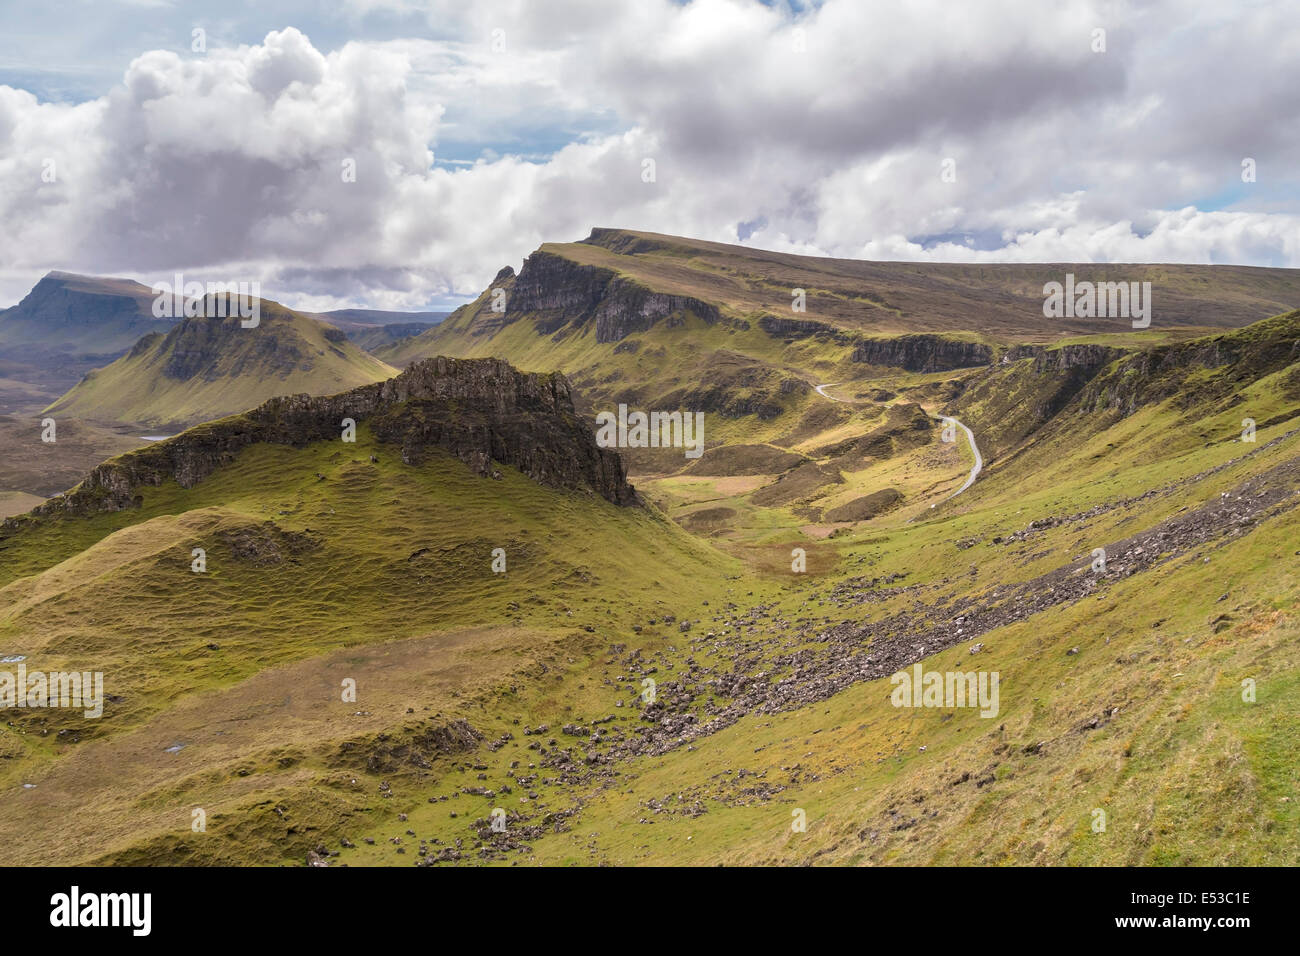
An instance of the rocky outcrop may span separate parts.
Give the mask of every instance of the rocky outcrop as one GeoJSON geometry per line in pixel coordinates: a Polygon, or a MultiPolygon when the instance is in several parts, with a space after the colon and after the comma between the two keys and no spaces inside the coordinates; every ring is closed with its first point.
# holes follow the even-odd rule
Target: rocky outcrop
{"type": "Polygon", "coordinates": [[[829,324],[814,320],[783,318],[765,314],[758,321],[759,328],[775,337],[792,339],[819,336],[827,336],[837,340],[845,339],[844,333],[829,324]]]}
{"type": "Polygon", "coordinates": [[[1246,385],[1300,361],[1300,310],[1252,324],[1241,330],[1137,352],[1113,364],[1092,379],[1078,397],[1082,411],[1110,411],[1126,416],[1143,407],[1177,395],[1181,406],[1228,399],[1246,385]],[[1213,373],[1194,384],[1190,380],[1197,371],[1213,373]]]}
{"type": "Polygon", "coordinates": [[[1013,362],[1026,358],[1034,358],[1033,370],[1038,374],[1065,371],[1076,368],[1095,371],[1115,360],[1130,354],[1130,350],[1092,344],[1075,344],[1050,349],[1044,346],[1022,345],[1011,348],[1003,356],[1003,363],[1013,362]]]}
{"type": "Polygon", "coordinates": [[[415,728],[406,727],[398,734],[384,732],[371,736],[363,736],[344,741],[330,761],[330,766],[351,768],[376,773],[393,773],[412,768],[428,771],[439,758],[474,751],[484,736],[464,719],[454,719],[443,723],[423,722],[415,728]]]}
{"type": "Polygon", "coordinates": [[[987,345],[950,338],[936,334],[920,333],[886,338],[874,338],[861,340],[850,355],[852,361],[872,365],[900,368],[913,372],[937,372],[988,365],[993,361],[993,349],[987,345]]]}
{"type": "Polygon", "coordinates": [[[398,447],[402,462],[417,465],[437,449],[453,454],[483,476],[494,475],[494,463],[510,465],[541,484],[564,489],[586,488],[619,505],[635,504],[636,497],[618,453],[596,446],[593,424],[575,415],[569,382],[560,374],[526,374],[497,359],[458,360],[441,357],[421,361],[392,379],[332,396],[314,398],[305,394],[276,398],[244,414],[212,422],[101,464],[75,489],[38,507],[32,515],[69,514],[122,510],[139,504],[139,489],[171,480],[190,488],[236,458],[240,451],[252,444],[267,443],[301,446],[316,441],[340,441],[344,419],[367,423],[377,440],[398,447]]]}
{"type": "Polygon", "coordinates": [[[527,258],[507,297],[504,321],[509,322],[527,315],[533,317],[541,334],[553,334],[565,327],[579,328],[594,323],[598,343],[614,343],[663,321],[678,322],[688,312],[712,324],[722,320],[717,307],[693,297],[656,292],[610,269],[582,264],[556,254],[539,250],[527,258]]]}

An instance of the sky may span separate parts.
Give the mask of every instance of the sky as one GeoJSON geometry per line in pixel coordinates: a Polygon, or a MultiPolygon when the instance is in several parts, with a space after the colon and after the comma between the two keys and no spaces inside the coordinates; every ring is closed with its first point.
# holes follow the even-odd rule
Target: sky
{"type": "Polygon", "coordinates": [[[805,2],[613,0],[338,0],[334,2],[0,1],[0,307],[17,301],[49,270],[161,280],[260,281],[263,294],[300,308],[440,309],[474,298],[503,265],[519,265],[542,242],[580,240],[596,225],[652,231],[799,253],[882,260],[1223,263],[1300,268],[1300,3],[1279,1],[939,0],[805,2]]]}

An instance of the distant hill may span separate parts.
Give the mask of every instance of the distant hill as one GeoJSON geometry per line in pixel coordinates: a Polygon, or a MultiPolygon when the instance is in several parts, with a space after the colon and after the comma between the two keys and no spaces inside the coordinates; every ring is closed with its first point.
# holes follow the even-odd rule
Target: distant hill
{"type": "Polygon", "coordinates": [[[150,288],[132,280],[83,276],[51,271],[16,305],[0,311],[0,413],[34,412],[68,389],[91,369],[104,365],[126,352],[145,334],[170,330],[175,320],[154,318],[152,311],[154,297],[150,288]]]}
{"type": "Polygon", "coordinates": [[[100,421],[130,422],[154,428],[171,429],[242,411],[275,396],[300,393],[329,394],[390,378],[397,371],[348,341],[343,332],[264,298],[258,328],[243,329],[238,318],[189,318],[178,323],[165,334],[155,332],[138,341],[129,353],[106,367],[90,372],[82,381],[48,407],[47,412],[100,421]]]}
{"type": "Polygon", "coordinates": [[[83,276],[61,272],[49,272],[16,306],[0,311],[0,349],[9,350],[19,346],[37,346],[51,351],[75,354],[112,355],[126,351],[141,337],[152,332],[169,330],[175,323],[173,319],[158,319],[151,313],[155,296],[149,287],[132,280],[83,276]]]}
{"type": "MultiPolygon", "coordinates": [[[[1226,328],[1236,328],[1300,306],[1300,270],[1219,266],[1091,264],[953,264],[816,258],[628,230],[596,229],[582,242],[544,244],[527,258],[518,274],[507,265],[474,302],[461,307],[436,328],[374,350],[377,356],[398,367],[435,355],[502,358],[526,370],[563,370],[593,409],[624,401],[648,408],[687,408],[716,414],[713,435],[731,422],[741,429],[728,441],[769,441],[787,434],[765,428],[796,411],[819,408],[813,385],[864,381],[895,373],[926,374],[990,367],[1024,347],[1085,340],[1120,350],[1176,342],[1226,328]],[[1128,318],[1045,318],[1043,286],[1073,274],[1078,281],[1151,282],[1151,326],[1136,331],[1128,318]],[[802,290],[803,311],[795,311],[797,290],[802,290]]],[[[635,448],[625,455],[634,473],[670,466],[635,448]]]]}
{"type": "Polygon", "coordinates": [[[418,324],[430,326],[438,324],[451,313],[446,311],[425,311],[415,312],[357,309],[345,309],[319,313],[306,313],[313,317],[348,331],[369,329],[379,327],[418,324]]]}
{"type": "Polygon", "coordinates": [[[421,322],[412,322],[408,323],[397,323],[345,332],[349,339],[366,351],[374,351],[391,346],[435,328],[437,324],[421,322]]]}
{"type": "Polygon", "coordinates": [[[1109,318],[1044,318],[1044,283],[1064,281],[1067,274],[1095,282],[1151,282],[1154,305],[1153,330],[1235,328],[1300,306],[1300,270],[1232,266],[1065,263],[969,264],[876,261],[809,257],[645,232],[597,228],[582,242],[544,244],[527,259],[518,277],[506,266],[489,287],[504,291],[504,311],[494,311],[488,293],[459,309],[437,329],[384,357],[399,362],[423,356],[450,341],[483,343],[522,319],[540,336],[583,336],[610,346],[651,329],[675,326],[689,312],[711,325],[746,322],[776,339],[805,338],[822,332],[870,336],[965,332],[1004,342],[1051,341],[1065,335],[1133,331],[1130,320],[1109,318]],[[797,290],[803,290],[804,309],[792,309],[797,290]]]}
{"type": "Polygon", "coordinates": [[[450,313],[445,311],[405,312],[359,309],[346,309],[320,313],[305,313],[311,317],[343,330],[349,339],[365,350],[370,351],[391,346],[397,342],[425,332],[445,320],[450,313]]]}

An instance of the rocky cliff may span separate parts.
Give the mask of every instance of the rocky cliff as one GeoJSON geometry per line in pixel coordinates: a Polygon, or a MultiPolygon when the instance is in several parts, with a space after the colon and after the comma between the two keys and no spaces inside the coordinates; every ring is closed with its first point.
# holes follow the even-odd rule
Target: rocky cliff
{"type": "MultiPolygon", "coordinates": [[[[1079,406],[1086,411],[1109,411],[1128,416],[1144,405],[1157,403],[1177,394],[1182,405],[1230,399],[1242,386],[1300,362],[1300,311],[1294,311],[1238,330],[1137,352],[1103,369],[1079,395],[1079,406]]],[[[1300,398],[1288,391],[1287,398],[1300,398]]]]}
{"type": "Polygon", "coordinates": [[[560,374],[524,374],[497,359],[458,360],[440,357],[419,362],[392,379],[332,396],[314,398],[304,394],[275,398],[246,413],[198,426],[175,437],[129,453],[99,465],[76,489],[37,508],[33,515],[123,510],[139,503],[139,489],[171,480],[190,488],[236,457],[243,448],[261,442],[299,446],[318,441],[340,441],[344,418],[367,423],[378,441],[396,446],[404,463],[419,465],[435,448],[452,453],[482,476],[494,475],[494,463],[513,466],[542,485],[570,489],[587,488],[622,506],[637,502],[618,453],[596,446],[593,424],[575,415],[569,382],[560,374]]]}
{"type": "Polygon", "coordinates": [[[921,333],[885,338],[864,339],[854,348],[851,361],[872,365],[901,368],[913,372],[935,372],[987,365],[993,361],[993,351],[989,346],[934,334],[921,333]]]}
{"type": "Polygon", "coordinates": [[[505,322],[528,315],[536,319],[538,332],[551,335],[564,327],[579,328],[593,322],[599,343],[617,342],[636,332],[644,331],[661,321],[678,321],[688,312],[711,324],[722,320],[717,307],[694,297],[656,292],[610,269],[582,264],[550,252],[540,250],[528,256],[506,297],[505,322]]]}
{"type": "Polygon", "coordinates": [[[1026,358],[1034,358],[1033,370],[1039,374],[1077,369],[1096,371],[1115,360],[1129,354],[1131,350],[1091,344],[1074,344],[1051,349],[1044,346],[1022,345],[1011,348],[1003,356],[1003,363],[1013,362],[1026,358]]]}
{"type": "Polygon", "coordinates": [[[816,336],[824,336],[836,341],[845,341],[848,337],[844,332],[826,323],[814,320],[806,320],[776,317],[771,315],[764,315],[758,319],[758,327],[774,337],[790,339],[798,339],[816,336]]]}

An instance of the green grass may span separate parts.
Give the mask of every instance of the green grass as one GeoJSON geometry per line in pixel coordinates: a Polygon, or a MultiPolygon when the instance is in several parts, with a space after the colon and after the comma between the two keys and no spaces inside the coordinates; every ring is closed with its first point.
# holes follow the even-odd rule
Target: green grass
{"type": "Polygon", "coordinates": [[[336,330],[264,299],[258,327],[241,329],[239,319],[188,318],[164,336],[141,340],[131,352],[102,369],[95,370],[44,411],[51,416],[138,423],[151,428],[173,429],[247,410],[274,396],[304,393],[315,395],[331,394],[392,377],[398,371],[338,335],[336,330]]]}
{"type": "MultiPolygon", "coordinates": [[[[1143,865],[1299,863],[1297,768],[1289,719],[1300,704],[1293,649],[1299,633],[1295,510],[1014,624],[926,657],[926,669],[976,668],[1002,675],[1000,713],[893,708],[888,679],[857,683],[833,696],[778,713],[757,712],[661,755],[585,764],[603,748],[561,731],[573,722],[632,739],[643,722],[633,702],[647,664],[665,686],[693,660],[715,681],[739,664],[768,683],[793,676],[788,654],[819,649],[818,634],[833,625],[877,620],[921,606],[937,618],[955,601],[1042,575],[1214,498],[1299,453],[1291,366],[1251,376],[1230,366],[1177,371],[1176,389],[1120,416],[1069,405],[1019,439],[1013,422],[984,475],[965,495],[930,510],[966,473],[968,451],[934,441],[838,468],[844,480],[775,506],[753,498],[774,476],[706,476],[666,468],[637,482],[657,507],[620,509],[593,495],[550,491],[509,470],[491,482],[444,455],[412,469],[362,428],[356,445],[255,446],[193,488],[145,487],[139,511],[28,522],[0,544],[0,653],[28,653],[30,666],[102,668],[113,701],[98,724],[58,711],[27,713],[0,729],[0,861],[52,861],[48,833],[59,827],[58,862],[295,864],[320,843],[352,865],[412,865],[423,838],[432,852],[459,845],[460,863],[1011,864],[1143,865]],[[823,534],[804,509],[831,506],[885,486],[905,492],[899,510],[823,534]],[[474,822],[506,808],[528,849],[481,849],[474,822]],[[835,600],[836,585],[891,575],[899,588],[860,605],[835,600]],[[590,774],[570,783],[540,755],[571,747],[590,774]],[[466,720],[482,738],[469,750],[435,743],[452,720],[466,720]],[[733,513],[693,535],[676,524],[707,507],[733,513]],[[281,549],[281,562],[261,565],[236,554],[249,543],[281,549]],[[1099,505],[1100,512],[996,544],[1041,519],[1077,515],[1099,505]],[[733,619],[758,604],[769,608],[736,647],[733,619]],[[1261,423],[1254,445],[1236,441],[1245,414],[1261,423]],[[790,573],[791,547],[808,550],[808,574],[790,573]],[[189,571],[191,548],[207,548],[208,573],[189,571]],[[492,548],[506,548],[509,572],[491,573],[492,548]],[[193,808],[207,811],[207,833],[190,831],[193,808]],[[357,680],[357,701],[339,699],[342,679],[357,680]],[[808,832],[791,832],[791,811],[806,812],[808,832]],[[1243,679],[1256,681],[1257,702],[1241,700],[1243,679]],[[1092,832],[1093,810],[1106,811],[1106,831],[1092,832]]],[[[886,408],[795,394],[775,420],[723,419],[710,434],[727,445],[774,443],[806,453],[882,426],[886,408]]],[[[1047,388],[1021,362],[951,401],[978,436],[1047,388]]],[[[681,364],[664,370],[644,351],[616,356],[627,381],[666,387],[693,362],[709,363],[732,332],[690,323],[654,336],[681,335],[681,364]]],[[[519,324],[498,334],[525,367],[554,358],[593,377],[606,349],[581,335],[547,345],[519,324]]],[[[888,379],[934,412],[949,406],[940,391],[963,374],[888,379]]],[[[1287,325],[1248,328],[1239,342],[1264,349],[1287,325]]]]}
{"type": "MultiPolygon", "coordinates": [[[[517,636],[485,635],[481,654],[471,646],[461,652],[460,675],[438,699],[446,705],[474,684],[476,673],[507,675],[530,654],[592,654],[629,635],[632,622],[663,607],[720,595],[729,562],[651,511],[615,507],[597,496],[547,490],[507,468],[500,482],[477,478],[460,462],[441,455],[418,469],[401,464],[392,448],[374,443],[363,428],[356,444],[322,443],[302,449],[263,445],[249,447],[236,462],[188,491],[171,485],[147,489],[140,511],[37,523],[6,543],[24,557],[23,576],[0,591],[0,650],[27,654],[29,668],[103,670],[107,692],[122,698],[96,723],[64,711],[28,711],[0,736],[17,757],[0,767],[0,789],[115,753],[200,696],[210,696],[217,711],[260,675],[321,661],[341,652],[489,626],[517,636]],[[281,541],[281,563],[259,564],[233,553],[229,532],[262,528],[268,520],[279,531],[312,536],[318,546],[293,552],[281,541]],[[207,573],[189,569],[194,546],[207,549],[207,573]],[[507,573],[491,572],[492,549],[506,549],[507,573]],[[69,730],[80,742],[59,741],[58,731],[69,730]]],[[[138,839],[149,831],[129,814],[94,826],[138,839]]],[[[131,753],[145,777],[172,757],[131,753]]],[[[308,726],[301,740],[280,739],[314,751],[322,745],[308,726]]],[[[26,815],[8,817],[16,828],[26,815]]]]}

